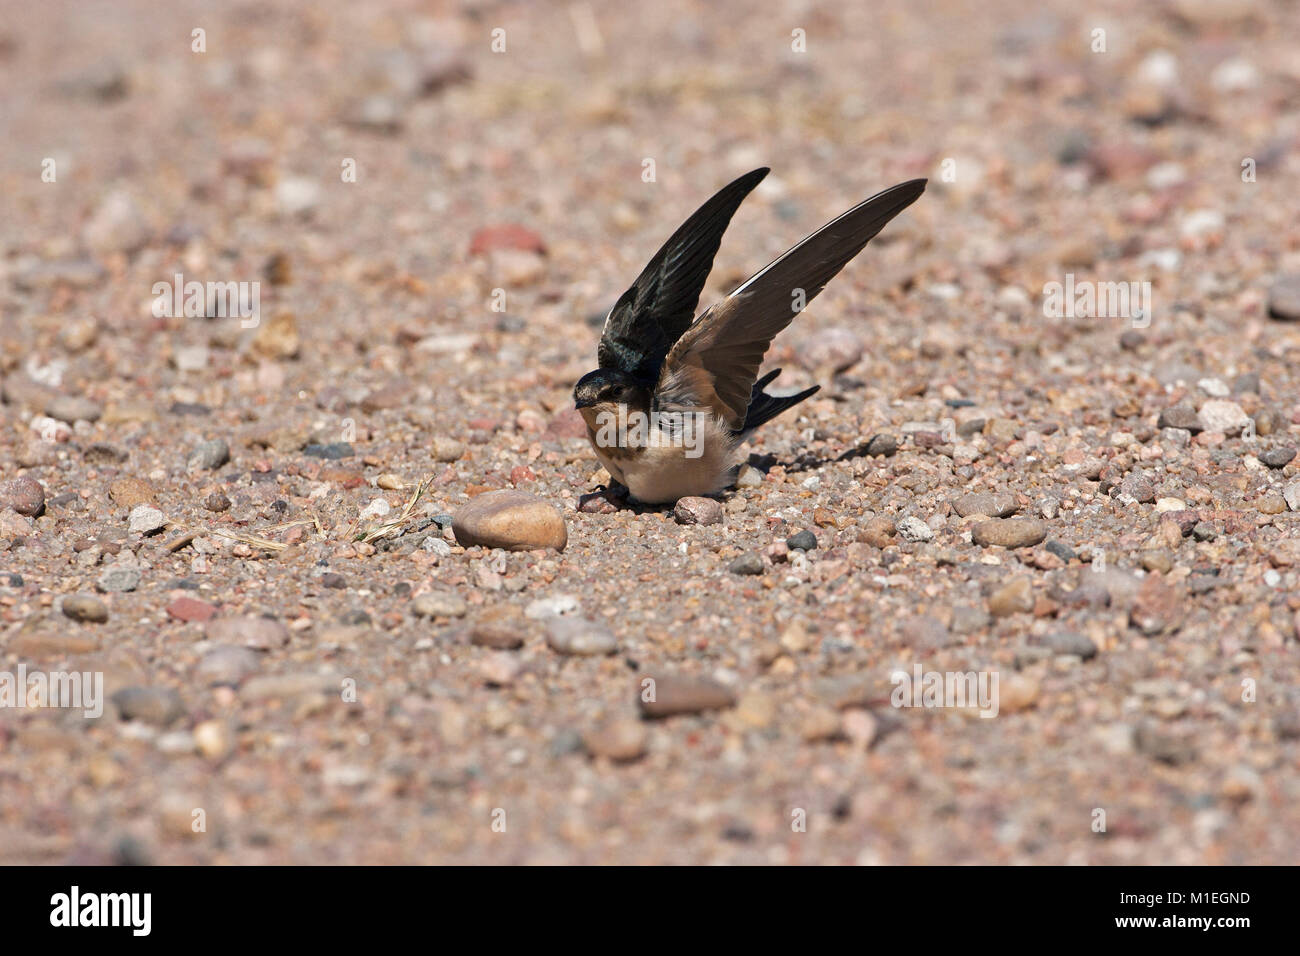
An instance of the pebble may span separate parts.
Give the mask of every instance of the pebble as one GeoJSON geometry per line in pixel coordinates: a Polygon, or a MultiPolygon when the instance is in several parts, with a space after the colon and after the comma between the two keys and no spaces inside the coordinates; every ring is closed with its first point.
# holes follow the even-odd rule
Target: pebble
{"type": "Polygon", "coordinates": [[[207,638],[214,643],[263,651],[278,649],[288,645],[290,641],[289,630],[278,620],[262,615],[241,615],[243,616],[216,617],[208,621],[205,631],[207,638]]]}
{"type": "Polygon", "coordinates": [[[466,615],[468,607],[464,599],[454,593],[447,591],[433,591],[416,596],[411,603],[412,611],[416,617],[427,618],[458,618],[466,615]]]}
{"type": "Polygon", "coordinates": [[[131,476],[127,476],[116,480],[109,486],[109,496],[116,505],[130,509],[142,504],[153,503],[155,496],[155,491],[151,484],[143,479],[131,476]]]}
{"type": "Polygon", "coordinates": [[[935,539],[935,532],[923,520],[914,516],[903,517],[897,524],[896,528],[898,535],[907,541],[922,542],[927,542],[935,539]]]}
{"type": "Polygon", "coordinates": [[[713,525],[720,524],[723,519],[723,509],[720,502],[712,498],[696,497],[682,497],[677,501],[673,511],[674,517],[677,523],[683,525],[713,525]]]}
{"type": "Polygon", "coordinates": [[[134,686],[121,689],[111,696],[123,720],[136,720],[159,726],[168,726],[183,715],[184,709],[178,692],[171,688],[134,686]]]}
{"type": "Polygon", "coordinates": [[[814,550],[818,547],[818,542],[814,533],[810,530],[804,529],[788,537],[785,542],[789,550],[794,551],[809,551],[814,550]]]}
{"type": "Polygon", "coordinates": [[[491,685],[502,687],[510,686],[522,671],[523,666],[517,655],[504,652],[496,652],[486,656],[479,664],[479,671],[485,682],[491,685]]]}
{"type": "Polygon", "coordinates": [[[1085,660],[1090,659],[1098,653],[1098,648],[1091,639],[1080,633],[1069,631],[1051,633],[1044,640],[1044,645],[1056,653],[1077,656],[1085,660]]]}
{"type": "Polygon", "coordinates": [[[996,617],[1005,617],[1013,614],[1031,612],[1034,607],[1034,598],[1030,580],[1026,577],[1017,577],[997,590],[990,596],[988,604],[990,614],[996,617]]]}
{"type": "Polygon", "coordinates": [[[501,650],[515,650],[524,645],[527,635],[523,617],[517,609],[507,605],[487,610],[477,617],[472,623],[469,630],[470,644],[501,650]]]}
{"type": "Polygon", "coordinates": [[[0,511],[9,508],[21,515],[32,517],[40,515],[45,506],[45,490],[41,483],[32,477],[23,475],[0,483],[0,511]]]}
{"type": "Polygon", "coordinates": [[[957,498],[952,502],[954,510],[963,518],[975,515],[983,515],[990,518],[1003,518],[1013,515],[1020,509],[1014,496],[1006,493],[970,493],[957,498]]]}
{"type": "Polygon", "coordinates": [[[139,585],[142,579],[142,574],[138,568],[128,565],[113,565],[106,568],[97,579],[97,587],[100,591],[108,593],[134,591],[139,585]]]}
{"type": "Polygon", "coordinates": [[[1270,468],[1279,469],[1284,467],[1294,459],[1297,453],[1294,447],[1272,448],[1259,455],[1259,460],[1270,468]]]}
{"type": "Polygon", "coordinates": [[[216,470],[230,461],[230,451],[228,443],[222,439],[213,439],[198,444],[191,452],[187,459],[187,468],[191,470],[216,470]]]}
{"type": "Polygon", "coordinates": [[[972,530],[972,539],[976,545],[1010,548],[1030,547],[1038,544],[1044,540],[1048,531],[1047,523],[1037,519],[1009,518],[998,519],[994,518],[977,523],[972,530]]]}
{"type": "Polygon", "coordinates": [[[567,528],[563,515],[553,504],[535,495],[515,490],[502,490],[479,494],[454,514],[453,529],[457,542],[464,547],[481,546],[515,551],[541,549],[563,550],[567,543],[567,528]]]}
{"type": "Polygon", "coordinates": [[[1158,420],[1157,427],[1163,429],[1178,429],[1193,432],[1200,432],[1203,428],[1199,416],[1194,407],[1186,403],[1180,403],[1162,410],[1158,420]]]}
{"type": "Polygon", "coordinates": [[[1284,498],[1290,510],[1295,511],[1300,511],[1300,480],[1288,483],[1284,490],[1284,498]]]}
{"type": "Polygon", "coordinates": [[[885,434],[877,434],[868,441],[864,450],[866,455],[880,457],[890,457],[897,453],[898,441],[896,436],[885,434]]]}
{"type": "Polygon", "coordinates": [[[573,617],[557,617],[549,620],[547,624],[547,643],[555,652],[569,656],[596,656],[610,654],[617,650],[617,639],[606,627],[589,619],[573,617]]]}
{"type": "Polygon", "coordinates": [[[434,439],[432,450],[435,460],[444,463],[451,463],[459,460],[465,455],[466,447],[464,443],[456,440],[440,436],[434,439]]]}
{"type": "Polygon", "coordinates": [[[217,609],[214,605],[193,598],[182,596],[171,601],[167,606],[166,611],[169,616],[184,622],[208,622],[216,613],[217,609]]]}
{"type": "Polygon", "coordinates": [[[891,520],[883,516],[879,516],[866,521],[857,535],[859,541],[881,549],[890,546],[896,533],[895,525],[891,520]]]}
{"type": "Polygon", "coordinates": [[[1300,321],[1300,272],[1279,275],[1270,288],[1268,302],[1268,311],[1271,318],[1284,321],[1300,321]]]}
{"type": "Polygon", "coordinates": [[[580,601],[576,596],[568,594],[558,594],[536,599],[528,604],[524,612],[525,617],[532,620],[542,620],[553,617],[574,614],[580,609],[580,601]]]}
{"type": "Polygon", "coordinates": [[[62,613],[67,617],[73,620],[91,623],[102,623],[107,621],[109,614],[107,605],[96,596],[85,594],[72,594],[64,598],[61,607],[62,613]]]}
{"type": "Polygon", "coordinates": [[[764,564],[762,558],[755,552],[749,551],[732,560],[728,566],[729,572],[736,575],[761,575],[764,571],[764,564]]]}
{"type": "Polygon", "coordinates": [[[217,491],[209,494],[204,500],[203,505],[207,510],[215,512],[222,512],[228,510],[232,504],[230,500],[223,492],[217,491]]]}
{"type": "Polygon", "coordinates": [[[167,523],[165,515],[158,509],[148,505],[139,505],[130,512],[128,523],[128,530],[132,533],[147,535],[161,531],[167,523]]]}
{"type": "Polygon", "coordinates": [[[1148,574],[1143,580],[1130,610],[1130,623],[1147,637],[1159,635],[1176,629],[1181,620],[1180,600],[1176,589],[1166,581],[1162,574],[1153,572],[1148,574]]]}
{"type": "MultiPolygon", "coordinates": [[[[257,671],[260,665],[260,657],[252,648],[244,646],[224,645],[215,647],[204,654],[196,668],[196,675],[210,685],[220,685],[237,686],[246,678],[257,671]]],[[[214,624],[232,619],[218,619],[209,623],[208,634],[212,636],[214,624]]]]}
{"type": "Polygon", "coordinates": [[[629,762],[641,758],[646,752],[648,734],[642,722],[631,718],[620,718],[608,722],[582,735],[582,745],[590,756],[607,758],[616,762],[629,762]]]}
{"type": "Polygon", "coordinates": [[[200,722],[195,726],[193,734],[194,744],[199,753],[210,759],[219,760],[228,755],[233,748],[233,737],[229,725],[223,720],[211,719],[200,722]]]}
{"type": "Polygon", "coordinates": [[[1211,399],[1203,404],[1198,415],[1201,430],[1232,436],[1242,431],[1250,421],[1244,410],[1235,402],[1219,399],[1211,399]]]}
{"type": "Polygon", "coordinates": [[[1036,679],[1024,673],[1014,673],[1004,677],[999,681],[998,696],[999,713],[1015,713],[1033,707],[1041,694],[1041,685],[1036,679]]]}
{"type": "Polygon", "coordinates": [[[337,442],[326,444],[307,444],[302,451],[306,456],[328,460],[340,460],[354,456],[355,452],[352,445],[347,442],[337,442]]]}
{"type": "Polygon", "coordinates": [[[45,413],[52,418],[65,422],[72,423],[79,421],[96,421],[101,417],[103,410],[99,404],[83,397],[64,395],[56,395],[45,406],[45,413]]]}
{"type": "Polygon", "coordinates": [[[683,714],[690,714],[733,707],[736,701],[735,694],[728,688],[708,678],[671,674],[644,675],[637,685],[638,703],[642,714],[648,718],[660,718],[683,714]],[[653,680],[653,686],[646,685],[645,680],[653,680]]]}
{"type": "Polygon", "coordinates": [[[804,715],[800,722],[799,731],[800,735],[805,741],[814,742],[832,740],[843,736],[840,714],[834,709],[823,706],[815,706],[804,715]]]}

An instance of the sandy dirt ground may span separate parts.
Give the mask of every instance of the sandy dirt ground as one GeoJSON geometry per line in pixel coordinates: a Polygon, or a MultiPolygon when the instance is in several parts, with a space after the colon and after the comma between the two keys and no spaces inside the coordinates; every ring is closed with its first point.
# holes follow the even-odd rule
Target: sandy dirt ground
{"type": "Polygon", "coordinates": [[[1294,863],[1300,860],[1300,694],[1296,436],[1300,428],[1300,6],[1251,0],[1072,3],[541,3],[3,1],[0,25],[0,860],[11,863],[1294,863]],[[759,165],[773,170],[732,222],[702,304],[708,304],[808,232],[886,185],[925,175],[931,185],[776,341],[767,359],[788,389],[820,382],[822,392],[758,433],[737,487],[715,504],[620,509],[588,496],[605,480],[572,409],[573,382],[592,369],[601,318],[677,224],[726,181],[759,165]],[[559,509],[565,548],[513,551],[459,545],[453,524],[501,489],[524,491],[534,533],[559,509]],[[104,683],[98,719],[55,695],[5,696],[75,672],[104,683]],[[997,709],[924,692],[968,673],[997,709]]]}

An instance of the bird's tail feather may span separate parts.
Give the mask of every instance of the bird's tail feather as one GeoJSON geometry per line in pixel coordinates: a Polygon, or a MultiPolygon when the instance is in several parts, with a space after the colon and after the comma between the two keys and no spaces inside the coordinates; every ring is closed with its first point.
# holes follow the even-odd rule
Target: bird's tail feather
{"type": "Polygon", "coordinates": [[[743,425],[737,434],[743,436],[814,394],[820,389],[820,385],[816,385],[795,394],[786,396],[773,396],[762,390],[780,374],[781,369],[775,369],[757,380],[752,389],[751,398],[743,425]]]}

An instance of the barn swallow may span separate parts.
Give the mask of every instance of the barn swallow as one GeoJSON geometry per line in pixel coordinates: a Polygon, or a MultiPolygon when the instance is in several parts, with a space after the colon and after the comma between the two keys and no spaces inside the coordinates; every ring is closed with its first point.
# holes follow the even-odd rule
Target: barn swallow
{"type": "Polygon", "coordinates": [[[888,222],[923,194],[927,180],[919,179],[896,185],[855,206],[795,245],[694,319],[694,313],[724,233],[739,205],[770,170],[762,167],[736,179],[707,201],[672,235],[607,315],[598,348],[598,368],[579,379],[573,394],[597,457],[615,481],[625,486],[633,498],[646,504],[671,503],[682,497],[713,494],[725,488],[740,460],[739,447],[753,430],[817,392],[820,385],[783,397],[764,392],[781,370],[756,377],[770,342],[888,222]]]}

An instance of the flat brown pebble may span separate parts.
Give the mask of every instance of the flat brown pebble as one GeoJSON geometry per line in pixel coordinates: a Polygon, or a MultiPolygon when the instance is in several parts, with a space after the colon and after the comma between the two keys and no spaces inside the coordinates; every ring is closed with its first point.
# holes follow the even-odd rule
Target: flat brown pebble
{"type": "Polygon", "coordinates": [[[478,546],[516,551],[543,549],[563,550],[567,542],[567,528],[562,514],[553,504],[535,495],[513,490],[485,491],[455,512],[452,526],[457,542],[464,547],[478,546]]]}
{"type": "Polygon", "coordinates": [[[990,518],[1006,518],[1020,509],[1014,496],[1006,493],[985,493],[981,492],[963,495],[952,501],[953,507],[959,516],[983,515],[990,518]]]}
{"type": "Polygon", "coordinates": [[[141,478],[128,476],[116,480],[110,485],[109,495],[115,504],[125,508],[132,509],[142,504],[151,504],[155,502],[156,493],[152,485],[147,481],[141,478]]]}
{"type": "Polygon", "coordinates": [[[1010,548],[1032,547],[1042,542],[1048,533],[1047,523],[1036,519],[1014,518],[995,519],[977,523],[972,530],[972,539],[977,545],[1010,548]]]}
{"type": "Polygon", "coordinates": [[[660,718],[683,714],[689,714],[728,708],[736,703],[735,694],[728,688],[708,678],[671,674],[646,673],[640,679],[637,686],[638,701],[642,714],[648,718],[660,718]]]}
{"type": "Polygon", "coordinates": [[[62,603],[62,613],[68,618],[82,622],[101,623],[107,621],[109,615],[108,608],[104,601],[92,595],[82,594],[75,594],[65,597],[62,603]]]}
{"type": "Polygon", "coordinates": [[[470,644],[501,650],[513,650],[523,646],[527,636],[526,619],[514,607],[489,609],[477,617],[471,624],[469,630],[470,644]]]}

